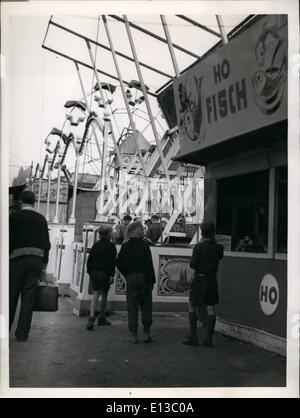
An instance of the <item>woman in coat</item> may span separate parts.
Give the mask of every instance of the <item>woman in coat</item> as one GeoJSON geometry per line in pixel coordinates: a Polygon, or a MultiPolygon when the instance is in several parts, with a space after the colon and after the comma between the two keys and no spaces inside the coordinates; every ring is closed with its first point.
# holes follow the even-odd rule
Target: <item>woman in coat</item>
{"type": "Polygon", "coordinates": [[[144,230],[141,223],[133,223],[128,226],[125,239],[126,242],[123,244],[119,253],[116,264],[119,271],[126,279],[127,288],[126,293],[126,297],[128,316],[128,325],[132,343],[137,343],[138,319],[138,313],[141,308],[143,329],[144,330],[143,341],[147,343],[151,341],[150,330],[152,323],[152,291],[155,280],[155,276],[151,252],[148,244],[144,239],[144,230]]]}

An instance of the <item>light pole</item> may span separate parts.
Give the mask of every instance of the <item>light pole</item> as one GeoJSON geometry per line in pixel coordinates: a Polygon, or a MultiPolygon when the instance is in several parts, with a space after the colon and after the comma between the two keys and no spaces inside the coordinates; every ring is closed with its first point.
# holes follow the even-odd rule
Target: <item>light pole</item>
{"type": "Polygon", "coordinates": [[[41,193],[43,178],[46,166],[48,159],[48,155],[46,155],[44,159],[44,161],[42,169],[40,169],[39,183],[38,194],[38,200],[37,209],[39,213],[40,207],[40,203],[41,193]]]}
{"type": "Polygon", "coordinates": [[[50,197],[51,181],[51,170],[52,160],[48,159],[48,171],[47,175],[48,179],[47,190],[47,197],[46,214],[46,220],[48,221],[50,220],[49,217],[50,197]]]}
{"type": "Polygon", "coordinates": [[[58,213],[59,209],[60,188],[61,178],[61,164],[62,154],[60,151],[58,155],[57,172],[57,183],[56,198],[55,215],[53,219],[54,224],[55,223],[59,223],[58,213]]]}
{"type": "Polygon", "coordinates": [[[75,217],[76,199],[77,191],[78,179],[79,161],[80,155],[79,150],[81,143],[80,139],[78,139],[77,138],[76,143],[74,139],[74,146],[76,158],[75,169],[74,182],[73,193],[73,197],[72,210],[71,215],[69,219],[69,224],[75,224],[75,217]]]}

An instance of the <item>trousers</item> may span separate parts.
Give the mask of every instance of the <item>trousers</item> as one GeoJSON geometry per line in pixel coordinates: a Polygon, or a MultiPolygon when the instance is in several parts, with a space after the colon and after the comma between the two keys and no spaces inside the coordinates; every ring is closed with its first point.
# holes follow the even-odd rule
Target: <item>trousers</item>
{"type": "Polygon", "coordinates": [[[139,307],[141,310],[143,327],[145,332],[149,332],[150,328],[152,324],[152,286],[146,278],[144,274],[140,273],[129,273],[126,277],[127,289],[126,294],[126,298],[128,317],[128,327],[130,332],[137,334],[138,324],[138,319],[139,307]]]}
{"type": "Polygon", "coordinates": [[[18,338],[27,338],[31,327],[33,309],[35,301],[35,293],[38,282],[41,275],[43,264],[42,258],[37,256],[23,256],[13,259],[11,259],[9,263],[9,328],[11,328],[14,319],[17,306],[20,295],[21,295],[21,306],[17,328],[15,334],[18,338]]]}

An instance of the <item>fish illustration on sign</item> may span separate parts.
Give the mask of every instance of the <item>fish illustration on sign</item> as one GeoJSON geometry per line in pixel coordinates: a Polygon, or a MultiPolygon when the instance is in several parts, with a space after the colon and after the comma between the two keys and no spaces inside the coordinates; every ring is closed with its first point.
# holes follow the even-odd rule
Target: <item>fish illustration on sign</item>
{"type": "Polygon", "coordinates": [[[287,43],[285,39],[280,38],[278,31],[286,25],[286,20],[278,17],[273,24],[265,22],[263,26],[255,47],[255,54],[256,62],[260,68],[253,76],[252,81],[253,92],[255,101],[262,113],[267,114],[272,114],[279,108],[282,102],[286,86],[287,74],[287,43]]]}
{"type": "Polygon", "coordinates": [[[180,113],[181,115],[180,126],[191,140],[194,141],[200,138],[200,133],[202,122],[201,90],[202,82],[203,77],[199,78],[189,73],[184,83],[184,81],[180,83],[178,89],[180,105],[180,113]]]}

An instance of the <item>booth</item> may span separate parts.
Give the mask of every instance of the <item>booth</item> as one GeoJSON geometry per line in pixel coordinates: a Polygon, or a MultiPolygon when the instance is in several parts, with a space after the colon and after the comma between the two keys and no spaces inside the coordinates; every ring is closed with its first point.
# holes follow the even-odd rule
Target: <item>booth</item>
{"type": "Polygon", "coordinates": [[[218,309],[218,329],[230,335],[256,344],[277,353],[285,354],[286,345],[287,297],[287,82],[287,18],[281,15],[257,16],[226,45],[221,46],[174,81],[173,88],[181,148],[175,160],[206,166],[204,188],[204,220],[216,223],[217,240],[224,245],[225,255],[219,270],[220,303],[218,309]]]}
{"type": "MultiPolygon", "coordinates": [[[[83,136],[71,133],[67,136],[55,128],[49,133],[60,137],[52,153],[57,154],[60,142],[64,142],[64,153],[59,157],[58,178],[69,145],[73,144],[76,160],[74,179],[68,176],[74,190],[78,190],[79,167],[83,166],[89,153],[87,145],[91,133],[97,153],[89,162],[100,161],[99,180],[93,190],[99,190],[99,198],[89,200],[83,194],[77,201],[74,193],[69,221],[71,238],[66,245],[65,227],[58,225],[53,232],[58,251],[53,259],[56,264],[67,245],[68,253],[65,272],[61,276],[70,286],[70,293],[74,302],[74,313],[80,315],[87,314],[92,293],[86,271],[86,263],[89,251],[95,241],[100,221],[109,222],[113,215],[122,218],[126,212],[140,219],[154,213],[170,215],[159,244],[151,247],[156,275],[153,297],[154,310],[186,311],[188,299],[188,279],[192,272],[189,267],[193,246],[199,239],[199,224],[202,220],[216,223],[217,240],[224,245],[225,255],[219,270],[220,298],[217,327],[225,333],[253,343],[280,354],[285,354],[286,344],[287,288],[287,17],[283,15],[250,15],[227,35],[217,15],[221,41],[181,73],[178,67],[169,33],[166,37],[176,77],[170,76],[168,82],[153,94],[144,81],[127,17],[120,20],[125,23],[139,81],[124,82],[110,34],[108,20],[102,16],[130,125],[118,139],[115,135],[109,106],[113,103],[113,92],[109,87],[111,99],[106,100],[102,90],[109,88],[98,78],[106,73],[97,70],[89,39],[51,20],[48,27],[55,27],[86,40],[93,70],[100,96],[95,98],[100,116],[92,110],[84,89],[79,64],[74,58],[46,46],[44,39],[43,48],[74,62],[85,102],[71,101],[64,106],[71,109],[66,120],[73,121],[71,113],[76,108],[85,115],[77,120],[86,120],[83,136]],[[133,116],[130,88],[134,87],[145,102],[155,145],[151,146],[137,129],[133,116]],[[148,95],[156,96],[168,126],[162,137],[158,133],[148,95]],[[203,197],[203,167],[205,167],[204,192],[203,197]]],[[[108,296],[113,309],[125,308],[126,281],[118,273],[108,296]]]]}
{"type": "MultiPolygon", "coordinates": [[[[192,255],[192,248],[190,244],[193,239],[197,240],[199,228],[199,224],[188,224],[184,227],[177,219],[182,217],[178,214],[169,232],[161,237],[168,239],[172,237],[174,241],[177,239],[177,244],[169,245],[159,242],[156,245],[150,246],[155,273],[157,279],[153,289],[153,310],[163,312],[182,312],[187,310],[189,284],[193,271],[189,266],[190,259],[192,255]],[[179,232],[179,225],[181,226],[181,231],[179,232]]],[[[70,288],[70,294],[74,302],[73,313],[79,316],[88,315],[92,293],[89,276],[86,270],[86,264],[89,253],[92,246],[97,239],[97,230],[103,222],[92,221],[85,223],[83,230],[82,242],[75,242],[73,247],[74,255],[73,259],[72,280],[70,288]]],[[[110,305],[112,310],[126,310],[126,280],[117,270],[114,281],[110,289],[109,296],[110,305]]],[[[117,245],[117,253],[120,249],[120,245],[117,245]]]]}

